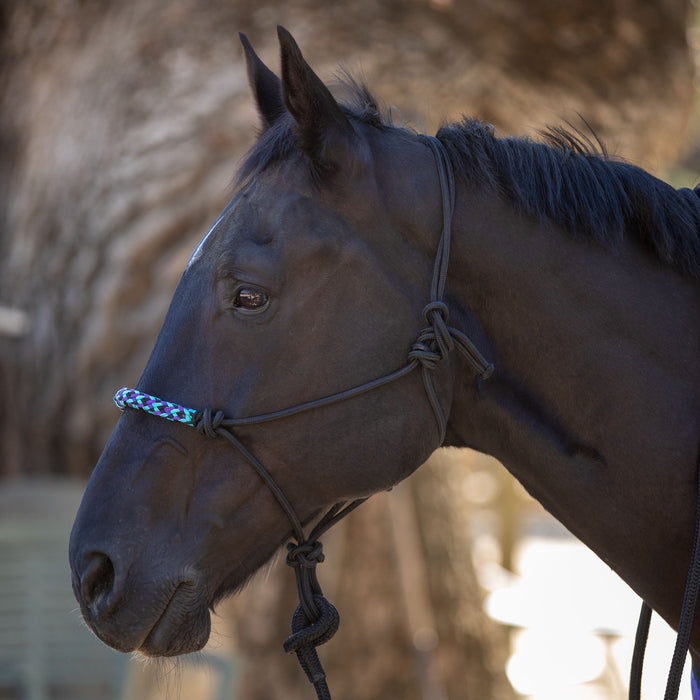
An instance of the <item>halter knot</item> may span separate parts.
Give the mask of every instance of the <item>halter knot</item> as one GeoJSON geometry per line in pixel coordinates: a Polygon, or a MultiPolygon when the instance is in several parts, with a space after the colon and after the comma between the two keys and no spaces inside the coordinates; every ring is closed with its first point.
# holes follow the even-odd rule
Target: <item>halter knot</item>
{"type": "Polygon", "coordinates": [[[219,410],[212,417],[212,409],[206,408],[195,413],[194,421],[194,425],[200,434],[213,438],[218,437],[217,429],[220,427],[225,419],[225,414],[219,410]]]}
{"type": "Polygon", "coordinates": [[[317,540],[315,541],[307,541],[300,543],[288,542],[287,547],[286,563],[289,567],[312,569],[319,563],[323,562],[325,558],[323,551],[322,543],[317,540]]]}
{"type": "Polygon", "coordinates": [[[424,328],[412,346],[408,356],[409,361],[418,361],[426,369],[431,371],[435,369],[440,361],[445,360],[454,348],[454,341],[447,323],[449,316],[449,311],[445,303],[440,301],[432,301],[426,305],[423,311],[423,316],[426,322],[431,325],[424,328]]]}

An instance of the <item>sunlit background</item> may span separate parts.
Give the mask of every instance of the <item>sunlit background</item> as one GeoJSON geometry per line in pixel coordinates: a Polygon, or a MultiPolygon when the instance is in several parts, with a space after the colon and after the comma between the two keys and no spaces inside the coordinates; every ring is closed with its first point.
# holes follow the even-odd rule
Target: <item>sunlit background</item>
{"type": "MultiPolygon", "coordinates": [[[[113,391],[137,380],[190,251],[226,201],[235,164],[252,142],[256,122],[236,33],[245,30],[270,66],[277,69],[276,23],[288,25],[319,74],[330,79],[339,62],[366,79],[398,120],[432,132],[443,118],[476,114],[504,133],[535,133],[547,123],[589,124],[612,150],[682,187],[699,181],[694,72],[698,45],[694,3],[635,0],[560,3],[556,0],[364,0],[344,5],[316,0],[234,0],[209,6],[191,0],[124,2],[69,0],[5,0],[0,6],[0,700],[310,699],[314,693],[281,645],[295,604],[293,576],[279,561],[268,568],[237,598],[221,604],[207,649],[178,661],[155,662],[114,652],[96,640],[83,624],[71,591],[67,559],[68,534],[89,473],[114,423],[113,391]]],[[[640,601],[612,571],[554,520],[494,461],[470,452],[444,451],[393,492],[374,497],[325,538],[327,561],[318,571],[326,594],[341,609],[341,631],[321,652],[337,700],[382,697],[423,700],[470,698],[550,700],[617,700],[625,697],[640,601]]],[[[645,663],[643,698],[662,698],[676,635],[655,616],[645,663]]],[[[690,698],[687,668],[680,698],[690,698]]]]}

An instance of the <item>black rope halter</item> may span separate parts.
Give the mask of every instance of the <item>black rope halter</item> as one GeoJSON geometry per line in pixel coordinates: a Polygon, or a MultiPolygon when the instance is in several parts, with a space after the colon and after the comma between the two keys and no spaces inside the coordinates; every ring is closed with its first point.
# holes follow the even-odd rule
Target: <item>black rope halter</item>
{"type": "Polygon", "coordinates": [[[338,502],[324,515],[307,536],[295,510],[283,491],[266,468],[240,441],[234,433],[236,428],[265,423],[345,401],[394,382],[420,367],[426,393],[438,426],[439,444],[443,442],[448,421],[433,382],[433,371],[456,350],[465,356],[478,376],[485,379],[491,376],[494,368],[464,333],[449,325],[449,313],[443,297],[447,276],[451,243],[451,230],[455,199],[454,173],[443,145],[435,137],[421,136],[421,140],[431,148],[436,161],[442,198],[442,230],[435,259],[430,291],[430,300],[423,310],[423,317],[426,324],[411,347],[405,365],[395,371],[347,390],[266,414],[228,419],[221,410],[215,412],[208,408],[199,411],[166,401],[134,389],[122,388],[115,396],[115,402],[122,410],[128,407],[146,411],[154,415],[195,427],[200,434],[213,438],[223,437],[243,456],[269,488],[290,522],[295,540],[287,545],[286,563],[294,570],[300,603],[292,618],[292,634],[284,643],[284,649],[296,653],[301,666],[314,686],[319,700],[330,700],[331,696],[316,648],[330,639],[339,627],[339,615],[336,609],[324,596],[316,575],[316,565],[324,560],[320,536],[367,499],[338,502]]]}

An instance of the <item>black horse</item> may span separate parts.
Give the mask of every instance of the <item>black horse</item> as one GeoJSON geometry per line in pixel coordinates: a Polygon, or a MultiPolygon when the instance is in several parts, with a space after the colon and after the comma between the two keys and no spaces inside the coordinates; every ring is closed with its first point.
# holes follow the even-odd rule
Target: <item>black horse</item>
{"type": "MultiPolygon", "coordinates": [[[[676,190],[636,167],[595,153],[581,136],[553,130],[542,141],[495,137],[492,127],[470,120],[442,127],[435,140],[390,124],[365,88],[353,84],[351,103],[340,105],[306,63],[292,37],[281,28],[282,80],[263,65],[244,38],[249,75],[262,120],[262,133],[241,168],[236,195],[192,254],[137,390],[119,393],[124,411],[89,482],[71,537],[70,554],[74,589],[88,626],[111,647],[155,656],[180,654],[202,648],[209,635],[209,609],[241,585],[293,535],[306,547],[300,558],[320,558],[302,531],[332,505],[387,489],[415,471],[440,445],[467,446],[497,457],[541,503],[623,577],[668,622],[677,627],[693,542],[700,445],[700,200],[693,190],[676,190]]],[[[700,656],[699,625],[689,645],[700,656]]],[[[335,507],[324,526],[339,515],[335,507]]]]}

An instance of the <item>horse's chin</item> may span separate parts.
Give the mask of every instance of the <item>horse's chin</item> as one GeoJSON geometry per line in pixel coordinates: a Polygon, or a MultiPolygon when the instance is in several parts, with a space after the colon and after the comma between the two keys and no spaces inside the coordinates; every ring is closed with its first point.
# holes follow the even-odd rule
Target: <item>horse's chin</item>
{"type": "Polygon", "coordinates": [[[203,648],[209,639],[211,628],[210,612],[205,600],[204,591],[194,581],[183,581],[178,584],[173,583],[167,594],[149,596],[143,592],[134,594],[142,601],[138,607],[133,604],[120,605],[116,604],[99,616],[88,606],[81,606],[87,625],[101,641],[120,652],[129,653],[135,651],[147,657],[170,657],[197,651],[203,648]],[[144,602],[150,597],[151,603],[144,602]]]}
{"type": "Polygon", "coordinates": [[[209,610],[206,604],[193,599],[193,592],[188,584],[181,584],[177,589],[137,650],[141,654],[150,657],[170,657],[202,650],[208,640],[211,630],[211,622],[209,610]]]}

